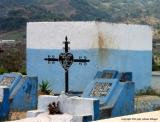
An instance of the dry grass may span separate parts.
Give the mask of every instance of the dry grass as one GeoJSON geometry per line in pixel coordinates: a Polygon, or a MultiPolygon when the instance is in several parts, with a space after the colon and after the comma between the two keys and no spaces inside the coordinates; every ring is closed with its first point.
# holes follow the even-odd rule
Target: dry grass
{"type": "Polygon", "coordinates": [[[17,120],[26,118],[26,112],[10,112],[9,117],[10,122],[12,120],[17,120]]]}

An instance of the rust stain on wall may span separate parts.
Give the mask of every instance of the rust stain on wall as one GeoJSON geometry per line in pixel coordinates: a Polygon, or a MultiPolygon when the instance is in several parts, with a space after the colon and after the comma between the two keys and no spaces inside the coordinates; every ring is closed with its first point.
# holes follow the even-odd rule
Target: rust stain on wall
{"type": "Polygon", "coordinates": [[[104,34],[103,36],[102,32],[98,32],[98,38],[97,42],[98,46],[97,44],[98,48],[98,60],[99,64],[101,67],[105,65],[106,65],[107,60],[107,56],[108,54],[106,53],[108,52],[106,47],[105,49],[106,45],[105,42],[106,44],[106,42],[104,38],[104,34]]]}
{"type": "Polygon", "coordinates": [[[119,46],[116,40],[114,40],[114,38],[112,34],[111,35],[105,31],[103,27],[100,24],[102,23],[98,23],[96,22],[97,35],[96,39],[94,40],[92,44],[92,48],[96,49],[97,53],[97,59],[98,67],[104,68],[108,65],[108,61],[107,63],[110,53],[111,53],[110,49],[118,49],[119,47],[119,46]]]}
{"type": "Polygon", "coordinates": [[[98,34],[98,46],[101,50],[101,48],[105,48],[105,43],[103,35],[100,31],[98,34]]]}

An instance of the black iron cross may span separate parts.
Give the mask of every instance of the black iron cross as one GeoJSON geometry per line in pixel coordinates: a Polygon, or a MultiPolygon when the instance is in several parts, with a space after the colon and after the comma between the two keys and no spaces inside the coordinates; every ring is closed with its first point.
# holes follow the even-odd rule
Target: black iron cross
{"type": "Polygon", "coordinates": [[[55,58],[54,54],[52,57],[48,55],[48,58],[43,59],[48,61],[49,64],[50,62],[54,63],[55,61],[60,62],[60,63],[64,69],[65,71],[65,93],[68,93],[69,89],[68,83],[69,81],[69,70],[70,66],[74,63],[72,62],[79,62],[80,65],[84,64],[85,65],[90,61],[85,55],[83,59],[81,55],[79,58],[80,59],[74,59],[74,58],[73,54],[69,52],[70,48],[69,49],[68,44],[70,44],[70,42],[68,40],[67,35],[65,38],[65,42],[62,42],[65,44],[64,51],[64,52],[59,54],[59,58],[55,58]]]}

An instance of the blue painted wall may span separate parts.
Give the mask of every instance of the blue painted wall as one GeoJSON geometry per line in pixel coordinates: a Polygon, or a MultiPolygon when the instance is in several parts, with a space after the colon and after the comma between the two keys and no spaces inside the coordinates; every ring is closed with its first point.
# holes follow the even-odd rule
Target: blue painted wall
{"type": "MultiPolygon", "coordinates": [[[[0,76],[0,82],[2,81],[3,77],[9,77],[14,78],[14,79],[11,84],[12,85],[8,85],[9,93],[5,95],[4,97],[6,98],[8,97],[7,95],[9,94],[9,99],[7,99],[5,104],[7,104],[10,108],[11,111],[25,111],[35,109],[37,108],[38,98],[38,78],[36,77],[21,76],[23,75],[19,73],[4,73],[4,74],[0,76]],[[9,105],[6,103],[9,102],[9,105]]],[[[7,111],[7,107],[5,107],[6,109],[7,111]]],[[[2,106],[4,106],[3,104],[2,106]]]]}
{"type": "Polygon", "coordinates": [[[30,77],[26,76],[25,78],[20,81],[19,82],[17,86],[15,87],[13,91],[10,95],[10,107],[11,111],[23,111],[32,110],[37,108],[38,100],[38,82],[37,77],[30,77]]]}
{"type": "MultiPolygon", "coordinates": [[[[117,70],[121,72],[132,72],[133,74],[133,80],[135,83],[135,87],[136,89],[140,89],[150,85],[151,76],[152,64],[152,52],[150,51],[133,51],[127,50],[107,49],[81,49],[77,50],[71,50],[71,51],[76,59],[80,56],[87,56],[90,61],[87,65],[88,66],[82,66],[77,63],[74,63],[71,67],[69,73],[69,86],[70,90],[83,91],[86,86],[92,81],[97,72],[97,71],[101,71],[106,69],[117,70]]],[[[54,64],[49,64],[43,59],[45,58],[49,55],[54,55],[57,57],[62,51],[63,50],[55,49],[35,49],[27,48],[27,74],[30,76],[38,76],[39,82],[39,83],[43,80],[47,80],[50,82],[51,86],[56,93],[60,93],[60,91],[64,90],[64,71],[61,65],[57,62],[54,64]]]]}
{"type": "MultiPolygon", "coordinates": [[[[134,113],[134,100],[135,92],[134,94],[135,87],[133,82],[129,82],[125,83],[121,82],[120,84],[122,88],[122,89],[118,98],[115,105],[114,106],[112,112],[112,117],[121,116],[132,114],[134,113]]],[[[117,93],[112,93],[115,94],[117,93]]]]}

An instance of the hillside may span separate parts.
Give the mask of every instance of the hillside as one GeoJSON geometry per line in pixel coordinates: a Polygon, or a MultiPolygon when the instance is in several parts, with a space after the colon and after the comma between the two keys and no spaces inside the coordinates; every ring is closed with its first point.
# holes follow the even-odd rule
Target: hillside
{"type": "MultiPolygon", "coordinates": [[[[94,20],[99,21],[104,21],[118,23],[146,24],[152,26],[154,29],[154,42],[160,42],[160,9],[159,4],[160,6],[160,0],[0,0],[0,39],[9,39],[19,41],[26,41],[26,22],[33,21],[90,21],[94,20]]],[[[154,49],[154,51],[159,52],[158,51],[154,49]]]]}
{"type": "MultiPolygon", "coordinates": [[[[26,22],[31,21],[50,21],[75,20],[84,20],[82,21],[91,20],[103,21],[114,22],[132,23],[141,24],[147,24],[152,26],[156,29],[155,32],[155,39],[159,39],[160,27],[160,9],[159,4],[160,6],[160,0],[105,0],[44,0],[1,0],[0,3],[0,37],[1,39],[5,38],[9,38],[13,36],[6,37],[4,33],[5,32],[13,31],[21,29],[25,30],[26,22]]],[[[16,40],[21,40],[22,38],[18,39],[17,37],[16,40]]],[[[8,33],[11,34],[13,33],[8,33]]]]}

